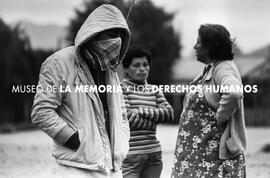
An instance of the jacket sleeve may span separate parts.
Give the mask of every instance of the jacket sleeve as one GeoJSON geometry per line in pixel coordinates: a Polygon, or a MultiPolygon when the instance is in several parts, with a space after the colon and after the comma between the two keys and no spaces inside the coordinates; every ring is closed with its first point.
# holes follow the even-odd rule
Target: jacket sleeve
{"type": "Polygon", "coordinates": [[[157,122],[172,122],[174,119],[174,113],[173,109],[169,103],[167,101],[163,94],[164,93],[158,92],[157,95],[157,108],[154,109],[154,120],[157,120],[157,122]]]}
{"type": "Polygon", "coordinates": [[[241,100],[243,97],[243,91],[237,91],[236,88],[241,86],[242,85],[241,80],[237,78],[237,74],[235,70],[231,65],[226,64],[224,65],[218,65],[214,71],[214,75],[215,83],[221,87],[224,87],[229,89],[228,91],[222,92],[221,90],[221,97],[219,101],[219,105],[217,110],[216,117],[219,122],[223,122],[229,119],[238,108],[239,110],[241,100]]]}
{"type": "Polygon", "coordinates": [[[62,103],[62,99],[64,94],[59,91],[60,84],[61,86],[64,80],[63,75],[64,72],[54,56],[51,56],[42,64],[40,72],[38,85],[39,89],[36,93],[33,104],[32,109],[31,117],[32,123],[36,125],[49,135],[52,138],[56,140],[59,144],[64,144],[76,131],[69,127],[65,121],[58,115],[57,111],[62,103]],[[58,91],[54,92],[48,90],[47,91],[48,87],[56,87],[58,91]]]}
{"type": "Polygon", "coordinates": [[[123,122],[123,129],[126,136],[127,141],[129,141],[130,137],[130,133],[129,122],[127,116],[128,115],[127,112],[125,105],[124,95],[122,93],[121,98],[121,106],[122,110],[123,122]]]}

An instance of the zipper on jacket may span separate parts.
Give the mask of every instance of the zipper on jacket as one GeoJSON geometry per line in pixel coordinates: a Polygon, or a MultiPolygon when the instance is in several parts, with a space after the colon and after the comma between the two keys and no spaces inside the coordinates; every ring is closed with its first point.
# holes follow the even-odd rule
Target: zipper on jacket
{"type": "MultiPolygon", "coordinates": [[[[98,93],[97,95],[100,101],[102,106],[100,107],[102,108],[104,112],[105,124],[105,128],[107,132],[108,137],[111,151],[111,158],[113,170],[115,170],[114,155],[114,140],[111,139],[113,139],[111,136],[111,124],[108,110],[107,95],[108,94],[102,93],[98,93]]],[[[101,84],[105,85],[105,77],[104,79],[105,74],[98,70],[94,69],[92,65],[87,62],[87,60],[85,60],[91,75],[93,80],[94,80],[93,82],[97,85],[101,84]],[[97,76],[97,78],[93,77],[93,75],[97,76]],[[96,71],[96,73],[91,73],[94,71],[96,71]],[[103,75],[103,79],[101,76],[99,75],[103,75]]],[[[82,71],[85,71],[83,69],[82,67],[82,71]]],[[[86,73],[85,75],[87,76],[86,73]]],[[[82,72],[84,73],[86,72],[82,72]]]]}
{"type": "Polygon", "coordinates": [[[114,141],[112,137],[111,139],[111,133],[110,124],[111,126],[110,121],[108,117],[109,116],[108,114],[108,110],[104,110],[105,124],[107,133],[108,133],[109,142],[111,151],[111,158],[113,170],[115,170],[114,157],[114,143],[113,145],[114,141]]]}

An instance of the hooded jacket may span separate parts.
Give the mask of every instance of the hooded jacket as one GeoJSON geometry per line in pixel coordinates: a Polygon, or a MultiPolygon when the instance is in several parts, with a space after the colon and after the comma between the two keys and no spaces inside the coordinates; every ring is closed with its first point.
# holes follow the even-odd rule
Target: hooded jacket
{"type": "MultiPolygon", "coordinates": [[[[45,60],[41,67],[38,86],[42,86],[42,91],[37,92],[35,96],[32,111],[32,122],[48,134],[54,141],[53,155],[56,159],[58,163],[69,166],[93,170],[105,171],[113,169],[118,171],[121,167],[121,164],[127,153],[129,148],[128,144],[129,138],[129,129],[123,97],[121,92],[112,92],[107,93],[107,98],[108,110],[110,118],[110,134],[107,133],[105,122],[104,112],[101,100],[96,92],[86,92],[85,87],[90,87],[95,85],[93,78],[85,61],[80,55],[79,48],[82,44],[90,40],[99,33],[105,30],[116,28],[120,28],[124,34],[122,36],[122,42],[118,64],[120,64],[127,50],[130,39],[130,32],[126,22],[122,14],[116,7],[106,4],[99,7],[90,14],[78,32],[75,41],[75,45],[68,47],[56,52],[45,60]],[[62,146],[75,132],[79,132],[80,146],[76,151],[70,149],[62,146]],[[47,88],[56,88],[52,92],[47,88]]],[[[110,69],[105,71],[106,85],[120,86],[120,82],[117,73],[110,69]]]]}

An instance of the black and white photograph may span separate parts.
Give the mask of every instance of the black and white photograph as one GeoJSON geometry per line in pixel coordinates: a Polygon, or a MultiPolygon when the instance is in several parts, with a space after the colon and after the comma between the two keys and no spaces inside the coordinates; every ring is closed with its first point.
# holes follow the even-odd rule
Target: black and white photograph
{"type": "Polygon", "coordinates": [[[0,178],[256,178],[270,178],[270,72],[270,0],[101,0],[0,0],[0,76],[2,84],[0,90],[0,178]]]}

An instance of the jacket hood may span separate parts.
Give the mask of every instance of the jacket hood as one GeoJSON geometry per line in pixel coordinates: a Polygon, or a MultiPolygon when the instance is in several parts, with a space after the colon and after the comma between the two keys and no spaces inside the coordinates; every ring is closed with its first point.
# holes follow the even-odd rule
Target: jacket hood
{"type": "Polygon", "coordinates": [[[99,33],[103,31],[116,28],[123,29],[124,34],[122,38],[122,43],[120,53],[120,61],[122,61],[124,56],[127,51],[131,37],[129,28],[128,27],[127,23],[120,10],[114,6],[112,5],[107,4],[103,4],[94,10],[87,18],[84,23],[79,30],[76,36],[75,41],[75,46],[78,46],[77,47],[90,40],[99,33]]]}

